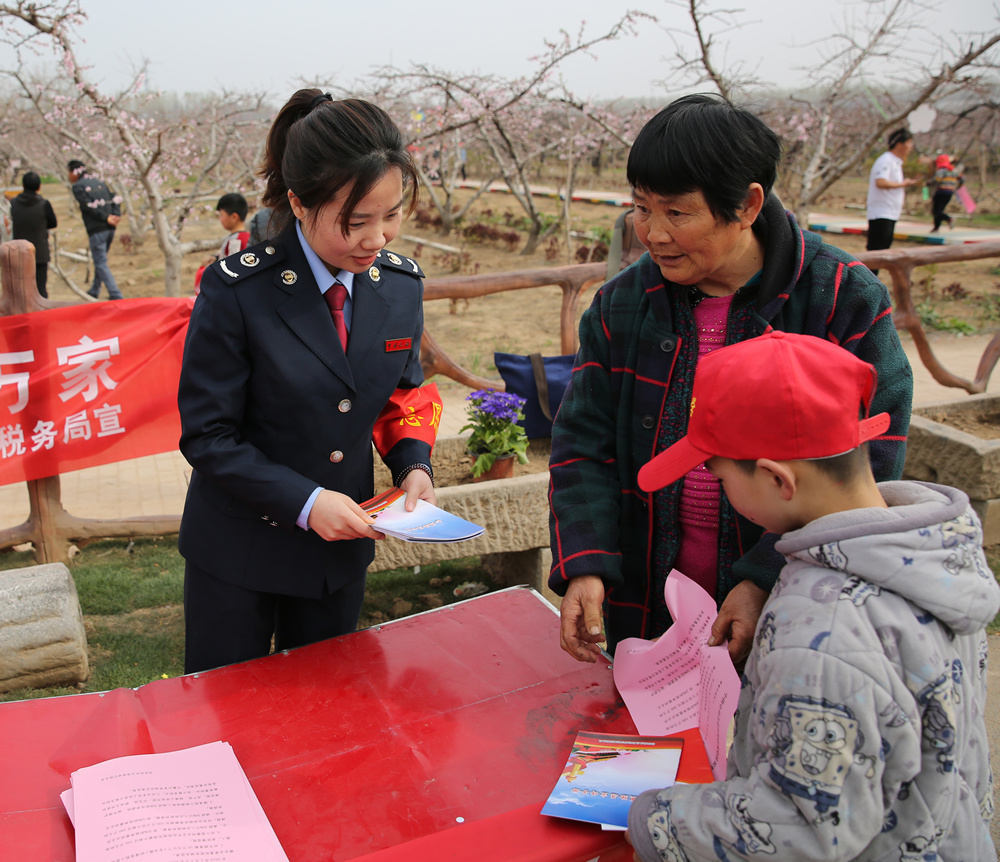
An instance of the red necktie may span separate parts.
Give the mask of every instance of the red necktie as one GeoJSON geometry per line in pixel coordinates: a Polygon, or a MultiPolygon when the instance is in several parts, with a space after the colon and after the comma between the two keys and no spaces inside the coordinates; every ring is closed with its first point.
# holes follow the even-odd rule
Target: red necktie
{"type": "Polygon", "coordinates": [[[343,310],[347,295],[346,287],[340,281],[336,281],[323,295],[328,306],[343,349],[346,354],[348,340],[348,332],[344,316],[343,310]]]}

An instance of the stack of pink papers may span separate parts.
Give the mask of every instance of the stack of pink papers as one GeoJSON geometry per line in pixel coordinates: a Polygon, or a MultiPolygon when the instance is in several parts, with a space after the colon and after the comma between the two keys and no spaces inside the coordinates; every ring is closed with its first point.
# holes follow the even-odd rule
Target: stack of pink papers
{"type": "Polygon", "coordinates": [[[60,795],[76,831],[76,862],[109,862],[124,859],[172,860],[181,858],[254,860],[258,862],[289,862],[230,745],[220,741],[172,752],[119,757],[71,773],[71,788],[60,795]]]}

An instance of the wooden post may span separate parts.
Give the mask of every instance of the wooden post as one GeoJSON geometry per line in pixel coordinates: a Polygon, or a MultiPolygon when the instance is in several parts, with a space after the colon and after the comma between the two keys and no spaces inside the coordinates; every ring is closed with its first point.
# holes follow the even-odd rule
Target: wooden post
{"type": "Polygon", "coordinates": [[[53,303],[41,297],[37,290],[35,278],[35,250],[33,245],[25,240],[14,240],[0,245],[0,280],[2,287],[0,294],[0,315],[18,314],[53,307],[53,303]]]}
{"type": "MultiPolygon", "coordinates": [[[[58,475],[27,481],[30,506],[29,518],[21,525],[0,530],[0,548],[28,542],[34,545],[34,557],[40,563],[68,562],[70,542],[94,538],[150,536],[178,532],[180,515],[147,516],[115,520],[78,518],[66,511],[61,502],[61,483],[58,475]]],[[[73,303],[49,301],[38,294],[35,279],[35,250],[31,243],[21,239],[0,244],[0,315],[20,314],[68,305],[73,303]]]]}

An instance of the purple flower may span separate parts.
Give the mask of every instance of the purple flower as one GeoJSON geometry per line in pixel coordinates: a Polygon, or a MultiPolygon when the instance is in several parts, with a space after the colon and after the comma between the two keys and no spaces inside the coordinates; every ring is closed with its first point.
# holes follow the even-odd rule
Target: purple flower
{"type": "Polygon", "coordinates": [[[473,475],[478,476],[492,465],[496,457],[506,455],[516,455],[520,463],[527,463],[526,451],[528,443],[523,427],[516,423],[524,419],[523,410],[526,400],[516,394],[487,389],[472,391],[466,398],[469,421],[460,431],[472,431],[468,443],[469,451],[477,456],[473,475]]]}

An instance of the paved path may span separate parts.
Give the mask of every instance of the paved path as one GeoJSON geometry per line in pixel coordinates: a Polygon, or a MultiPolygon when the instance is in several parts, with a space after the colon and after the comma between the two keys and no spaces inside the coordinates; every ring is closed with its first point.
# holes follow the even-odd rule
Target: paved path
{"type": "MultiPolygon", "coordinates": [[[[957,244],[1000,239],[1000,230],[967,227],[961,224],[964,215],[952,214],[956,227],[952,229],[945,228],[940,232],[932,233],[932,220],[903,219],[897,222],[894,234],[894,240],[931,244],[957,244]]],[[[867,220],[864,212],[860,207],[856,215],[837,215],[818,213],[809,213],[809,230],[827,233],[864,235],[867,231],[867,220]]],[[[571,201],[609,205],[622,208],[631,206],[631,195],[627,193],[576,189],[571,196],[571,201]]],[[[555,187],[543,186],[532,186],[532,194],[536,196],[563,199],[564,193],[555,187]]],[[[510,193],[510,189],[501,180],[490,184],[490,193],[510,193]]],[[[474,179],[459,183],[459,188],[479,188],[482,184],[474,179]]]]}
{"type": "MultiPolygon", "coordinates": [[[[962,224],[959,218],[955,218],[955,229],[943,228],[938,232],[932,232],[932,223],[929,219],[925,221],[903,218],[895,224],[894,240],[937,245],[956,245],[993,240],[1000,240],[1000,231],[966,226],[962,224]]],[[[867,235],[867,221],[863,212],[859,212],[856,216],[809,213],[809,227],[812,231],[840,234],[867,235]]]]}

